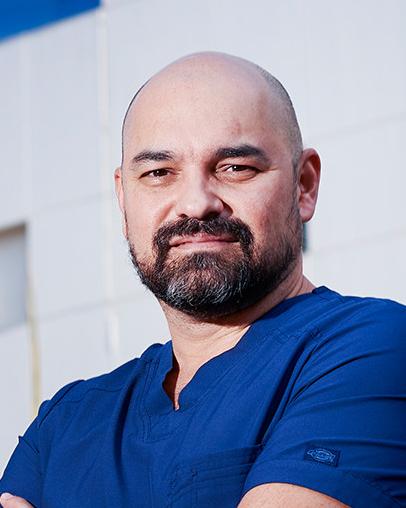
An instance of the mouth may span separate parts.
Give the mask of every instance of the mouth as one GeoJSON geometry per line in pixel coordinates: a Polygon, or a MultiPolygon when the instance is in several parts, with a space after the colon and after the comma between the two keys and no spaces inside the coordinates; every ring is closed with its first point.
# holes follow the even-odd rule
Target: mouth
{"type": "Polygon", "coordinates": [[[203,233],[199,233],[194,235],[180,236],[174,237],[169,243],[169,247],[184,248],[212,248],[221,247],[227,244],[234,243],[238,242],[233,236],[229,235],[210,235],[203,233]]]}

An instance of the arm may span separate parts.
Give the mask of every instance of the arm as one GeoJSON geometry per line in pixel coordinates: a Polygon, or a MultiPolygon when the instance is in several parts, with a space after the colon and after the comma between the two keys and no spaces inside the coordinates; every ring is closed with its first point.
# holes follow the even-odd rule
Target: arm
{"type": "Polygon", "coordinates": [[[4,493],[0,496],[0,500],[2,508],[33,508],[33,506],[27,502],[27,501],[22,498],[15,496],[12,495],[8,493],[4,493]]]}
{"type": "Polygon", "coordinates": [[[270,483],[257,486],[246,493],[241,502],[239,503],[238,508],[265,508],[269,507],[276,508],[348,508],[348,506],[331,497],[312,490],[297,485],[280,483],[270,483]]]}
{"type": "MultiPolygon", "coordinates": [[[[39,506],[42,485],[38,440],[38,416],[25,432],[24,436],[20,436],[18,444],[14,451],[0,480],[0,493],[14,493],[28,500],[35,506],[39,506]]],[[[3,501],[4,495],[1,500],[3,507],[14,507],[11,500],[6,506],[3,501]]]]}
{"type": "Polygon", "coordinates": [[[406,380],[404,366],[406,362],[406,313],[404,307],[382,304],[361,312],[346,320],[319,340],[300,372],[291,393],[289,401],[281,416],[265,437],[263,448],[250,470],[245,483],[240,508],[268,506],[285,508],[313,506],[367,508],[377,505],[381,508],[395,508],[406,494],[406,473],[404,467],[406,459],[406,401],[405,394],[406,380]]]}
{"type": "MultiPolygon", "coordinates": [[[[79,382],[74,382],[67,385],[57,392],[52,400],[43,402],[39,409],[38,415],[27,429],[23,436],[19,436],[19,441],[7,465],[3,475],[0,479],[0,493],[14,493],[22,498],[16,498],[29,501],[33,506],[40,506],[41,498],[43,477],[42,473],[43,459],[40,452],[43,448],[40,429],[44,420],[52,410],[71,388],[79,382]]],[[[7,507],[13,508],[15,505],[7,505],[7,507]]],[[[13,500],[8,503],[17,501],[13,500]]]]}

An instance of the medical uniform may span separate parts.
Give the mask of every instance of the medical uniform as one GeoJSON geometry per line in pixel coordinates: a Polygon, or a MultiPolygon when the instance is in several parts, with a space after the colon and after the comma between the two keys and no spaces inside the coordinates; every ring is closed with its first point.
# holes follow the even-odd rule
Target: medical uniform
{"type": "Polygon", "coordinates": [[[324,493],[354,508],[394,508],[406,505],[406,307],[391,301],[371,298],[344,297],[323,286],[310,293],[285,300],[254,322],[236,346],[205,363],[179,395],[180,410],[176,411],[161,385],[173,362],[172,342],[152,345],[142,356],[105,375],[65,386],[49,401],[43,403],[37,417],[20,440],[0,483],[0,492],[7,491],[25,498],[38,508],[165,507],[188,508],[198,507],[235,508],[245,492],[258,485],[271,482],[293,483],[324,493]]]}

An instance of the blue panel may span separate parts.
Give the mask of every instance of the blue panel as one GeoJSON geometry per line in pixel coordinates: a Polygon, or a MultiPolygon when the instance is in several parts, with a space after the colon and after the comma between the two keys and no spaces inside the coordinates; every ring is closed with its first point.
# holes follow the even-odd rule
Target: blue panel
{"type": "Polygon", "coordinates": [[[33,29],[82,12],[95,8],[100,4],[100,0],[4,0],[0,0],[0,39],[6,38],[26,30],[33,29]]]}

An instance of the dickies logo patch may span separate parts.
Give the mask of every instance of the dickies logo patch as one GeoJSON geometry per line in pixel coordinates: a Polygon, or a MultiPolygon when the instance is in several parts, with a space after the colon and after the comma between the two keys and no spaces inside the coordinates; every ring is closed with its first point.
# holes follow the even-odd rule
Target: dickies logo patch
{"type": "Polygon", "coordinates": [[[309,445],[305,452],[304,459],[312,461],[321,463],[332,466],[337,466],[339,459],[340,455],[340,451],[326,448],[324,447],[313,445],[309,445]]]}

